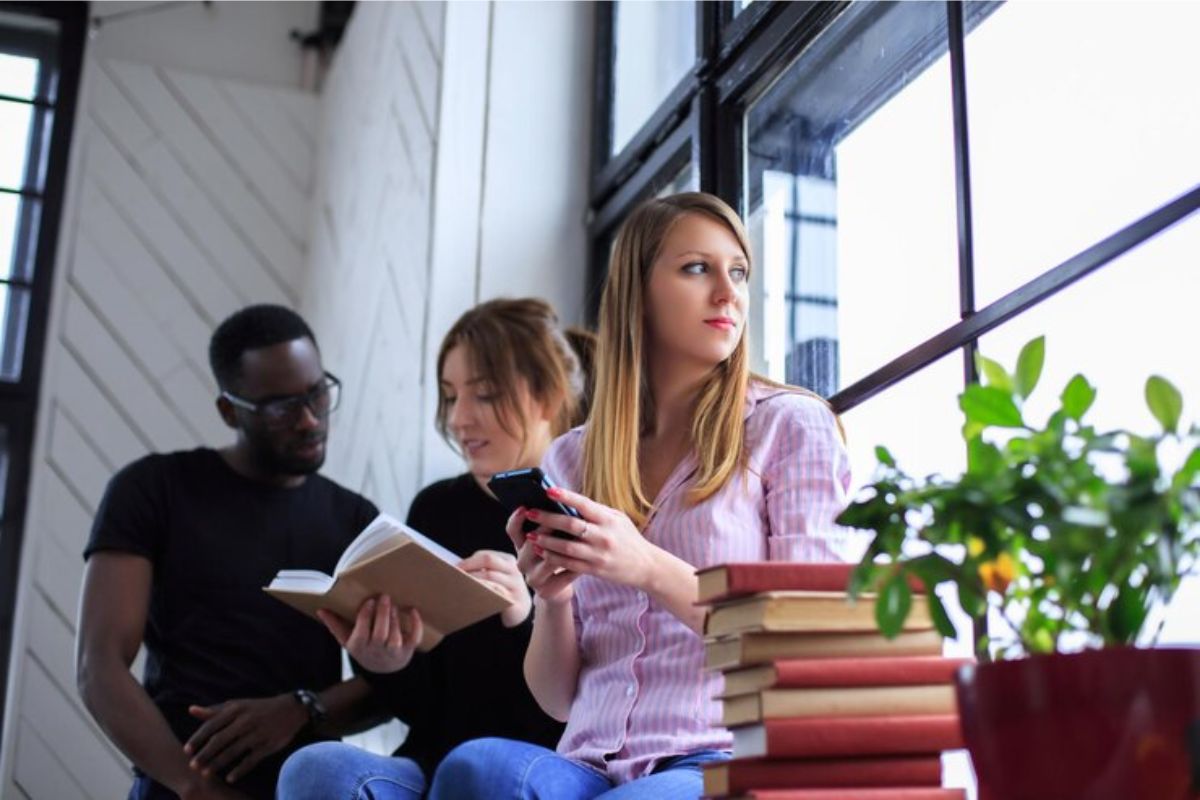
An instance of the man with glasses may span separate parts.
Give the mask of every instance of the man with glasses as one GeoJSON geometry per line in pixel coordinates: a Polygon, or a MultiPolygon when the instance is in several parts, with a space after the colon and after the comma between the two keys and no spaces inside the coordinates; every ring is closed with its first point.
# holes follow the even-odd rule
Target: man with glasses
{"type": "Polygon", "coordinates": [[[261,305],[241,310],[222,323],[211,338],[209,356],[220,393],[215,406],[236,437],[226,448],[150,455],[128,466],[112,479],[99,509],[88,544],[77,646],[78,685],[85,704],[110,738],[133,761],[137,775],[130,798],[271,798],[282,761],[299,746],[364,727],[371,713],[369,690],[360,679],[341,682],[341,650],[321,625],[262,592],[279,569],[313,569],[331,573],[344,547],[378,514],[371,502],[315,473],[324,462],[329,415],[338,405],[340,383],[323,368],[313,333],[300,317],[284,307],[261,305]],[[129,671],[142,644],[147,652],[142,688],[129,671]]]}

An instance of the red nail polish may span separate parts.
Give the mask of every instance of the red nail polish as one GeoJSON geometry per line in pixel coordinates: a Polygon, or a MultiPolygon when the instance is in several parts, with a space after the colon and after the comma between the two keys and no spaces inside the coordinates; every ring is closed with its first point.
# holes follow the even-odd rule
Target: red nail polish
{"type": "Polygon", "coordinates": [[[544,555],[545,551],[541,546],[534,545],[534,551],[536,555],[540,556],[544,555]]]}
{"type": "Polygon", "coordinates": [[[547,495],[553,498],[561,497],[561,490],[557,487],[554,487],[547,489],[547,495]]]}
{"type": "Polygon", "coordinates": [[[536,533],[530,533],[526,535],[527,539],[535,542],[538,541],[539,535],[536,533]]]}
{"type": "Polygon", "coordinates": [[[526,516],[530,519],[536,520],[540,518],[540,512],[534,509],[530,509],[526,511],[526,516]]]}

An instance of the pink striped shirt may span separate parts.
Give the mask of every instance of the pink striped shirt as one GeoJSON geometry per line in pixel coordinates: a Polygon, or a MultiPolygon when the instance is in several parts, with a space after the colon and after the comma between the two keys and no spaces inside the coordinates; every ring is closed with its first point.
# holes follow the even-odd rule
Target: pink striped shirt
{"type": "MultiPolygon", "coordinates": [[[[697,464],[694,454],[685,458],[664,483],[644,534],[650,541],[699,568],[726,562],[773,560],[819,562],[857,559],[863,550],[860,535],[837,526],[833,520],[846,504],[850,480],[848,459],[831,412],[814,398],[754,383],[750,388],[745,415],[749,471],[733,477],[721,491],[696,506],[685,501],[697,464]]],[[[731,734],[719,725],[721,676],[703,670],[703,638],[641,591],[585,575],[575,582],[574,609],[581,665],[575,697],[558,753],[594,767],[619,784],[647,775],[661,759],[706,749],[730,750],[731,734]]],[[[581,485],[582,427],[555,439],[542,464],[554,481],[574,490],[581,485]]]]}

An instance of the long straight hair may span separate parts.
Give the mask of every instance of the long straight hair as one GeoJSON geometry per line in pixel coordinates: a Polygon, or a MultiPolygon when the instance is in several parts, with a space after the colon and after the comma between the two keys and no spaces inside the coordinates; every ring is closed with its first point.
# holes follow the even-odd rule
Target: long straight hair
{"type": "MultiPolygon", "coordinates": [[[[652,513],[652,500],[643,493],[638,443],[654,416],[654,402],[646,376],[645,321],[645,294],[650,272],[671,226],[686,214],[702,214],[725,226],[735,237],[751,265],[752,254],[748,235],[738,215],[718,197],[703,193],[684,193],[645,202],[624,221],[616,238],[601,301],[597,347],[597,370],[592,409],[584,439],[583,490],[588,497],[626,513],[640,529],[652,513]]],[[[697,504],[719,491],[744,462],[744,407],[751,378],[745,327],[732,355],[714,367],[698,394],[691,425],[691,439],[699,465],[688,500],[697,504]]]]}

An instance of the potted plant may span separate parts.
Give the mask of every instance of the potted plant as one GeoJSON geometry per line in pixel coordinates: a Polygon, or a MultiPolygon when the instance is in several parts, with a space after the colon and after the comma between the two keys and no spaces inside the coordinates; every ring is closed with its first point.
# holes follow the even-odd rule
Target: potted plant
{"type": "Polygon", "coordinates": [[[986,663],[963,670],[956,684],[964,735],[985,800],[1173,800],[1200,797],[1200,649],[1149,649],[1161,623],[1154,619],[1200,556],[1200,428],[1180,433],[1181,395],[1167,380],[1152,376],[1145,385],[1146,401],[1162,432],[1144,436],[1125,430],[1098,430],[1084,420],[1097,392],[1081,374],[1071,379],[1061,393],[1059,406],[1040,427],[1024,417],[1024,403],[1041,377],[1045,341],[1039,337],[1024,347],[1012,374],[991,359],[977,358],[983,383],[971,385],[959,396],[968,464],[961,477],[911,477],[883,447],[875,449],[879,465],[875,480],[838,520],[876,533],[850,584],[852,597],[873,586],[877,624],[886,635],[898,633],[912,603],[910,578],[924,584],[935,625],[947,637],[956,633],[934,587],[949,583],[966,613],[990,621],[977,648],[986,663]]]}

